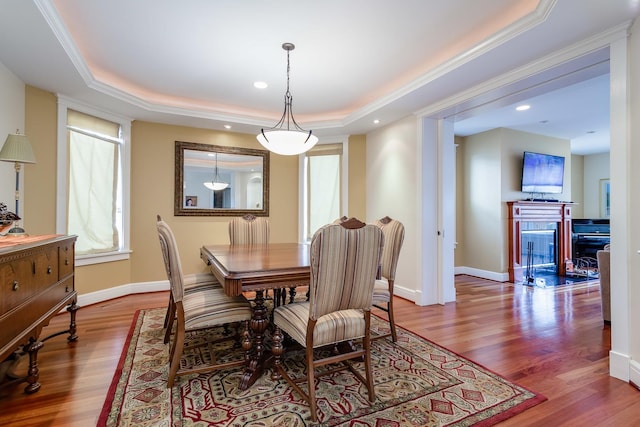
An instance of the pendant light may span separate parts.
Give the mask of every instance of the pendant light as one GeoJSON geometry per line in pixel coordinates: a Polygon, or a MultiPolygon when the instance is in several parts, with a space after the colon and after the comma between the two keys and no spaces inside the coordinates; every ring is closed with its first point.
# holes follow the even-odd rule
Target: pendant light
{"type": "Polygon", "coordinates": [[[298,125],[293,116],[292,105],[292,97],[289,88],[289,77],[290,67],[289,54],[296,46],[291,43],[285,43],[281,46],[287,53],[287,87],[285,95],[285,101],[284,112],[280,120],[274,127],[267,129],[262,129],[257,138],[261,145],[267,149],[277,154],[286,155],[295,155],[303,153],[311,149],[318,142],[318,138],[309,131],[304,130],[298,125]]]}
{"type": "Polygon", "coordinates": [[[215,156],[215,174],[213,180],[209,182],[204,182],[204,186],[210,190],[214,191],[218,191],[226,189],[230,184],[225,182],[219,177],[218,170],[218,154],[216,151],[215,156]]]}

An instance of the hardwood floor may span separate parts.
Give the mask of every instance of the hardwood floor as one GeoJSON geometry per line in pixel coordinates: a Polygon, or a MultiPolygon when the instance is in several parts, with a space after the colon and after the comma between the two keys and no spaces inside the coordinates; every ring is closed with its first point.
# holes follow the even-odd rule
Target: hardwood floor
{"type": "MultiPolygon", "coordinates": [[[[640,392],[632,386],[608,375],[608,354],[610,347],[610,327],[603,324],[600,312],[600,296],[597,284],[545,289],[489,281],[468,276],[456,276],[457,302],[439,306],[419,307],[403,299],[394,300],[397,323],[526,387],[545,395],[549,400],[504,422],[500,426],[640,426],[640,392]]],[[[47,341],[39,356],[41,390],[31,396],[23,393],[24,383],[0,389],[0,426],[90,426],[96,423],[131,324],[133,314],[138,309],[164,306],[167,301],[167,292],[129,296],[82,308],[78,313],[78,342],[69,345],[64,337],[57,337],[47,341]]],[[[42,335],[67,327],[68,316],[62,315],[53,319],[42,335]]]]}

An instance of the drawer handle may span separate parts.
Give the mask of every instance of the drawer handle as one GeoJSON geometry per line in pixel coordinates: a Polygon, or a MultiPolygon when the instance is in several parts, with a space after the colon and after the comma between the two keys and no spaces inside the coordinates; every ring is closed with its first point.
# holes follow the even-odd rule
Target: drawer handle
{"type": "Polygon", "coordinates": [[[53,267],[49,266],[47,268],[47,274],[51,274],[52,272],[52,268],[53,267]]]}
{"type": "Polygon", "coordinates": [[[19,288],[19,283],[18,281],[14,281],[13,284],[13,291],[17,291],[19,288]]]}
{"type": "Polygon", "coordinates": [[[67,259],[65,259],[65,265],[69,265],[69,260],[67,259]]]}

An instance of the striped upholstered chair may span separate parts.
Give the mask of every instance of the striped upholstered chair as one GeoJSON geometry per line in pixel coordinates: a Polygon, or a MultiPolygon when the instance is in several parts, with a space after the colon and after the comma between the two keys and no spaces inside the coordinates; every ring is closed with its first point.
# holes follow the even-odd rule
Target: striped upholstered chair
{"type": "Polygon", "coordinates": [[[369,401],[375,401],[370,352],[370,314],[374,284],[382,251],[384,237],[380,229],[374,225],[366,225],[352,217],[339,225],[331,224],[320,228],[313,236],[310,248],[310,264],[311,272],[309,301],[292,303],[278,307],[274,311],[274,331],[272,351],[275,357],[276,378],[281,376],[309,403],[312,421],[317,421],[317,410],[314,380],[315,376],[331,374],[339,370],[349,369],[367,386],[369,401]],[[289,375],[282,363],[284,333],[306,348],[307,377],[294,378],[289,375]],[[362,339],[362,345],[349,346],[350,352],[329,355],[328,359],[315,358],[314,349],[326,346],[336,347],[341,342],[362,339]],[[364,357],[365,368],[364,378],[352,364],[364,357]],[[336,369],[326,369],[320,374],[316,375],[315,368],[334,363],[338,365],[336,369]],[[302,381],[307,383],[307,393],[299,385],[302,381]]]}
{"type": "Polygon", "coordinates": [[[243,296],[231,297],[225,295],[224,291],[220,286],[198,287],[186,292],[180,259],[174,235],[168,225],[160,219],[157,223],[161,249],[164,257],[168,262],[167,272],[176,313],[175,328],[169,354],[169,371],[167,387],[173,387],[176,376],[244,365],[251,346],[249,335],[249,323],[252,313],[250,304],[243,296]],[[242,345],[246,353],[241,357],[221,363],[216,363],[215,355],[211,355],[212,364],[186,368],[180,366],[185,343],[188,339],[188,332],[227,324],[241,321],[244,326],[242,345]]]}
{"type": "Polygon", "coordinates": [[[385,243],[381,261],[381,278],[376,281],[373,296],[373,305],[387,313],[390,326],[390,333],[375,336],[374,339],[391,336],[394,343],[397,341],[397,337],[393,309],[394,283],[398,260],[403,243],[405,233],[403,224],[387,216],[374,223],[383,231],[385,243]]]}
{"type": "Polygon", "coordinates": [[[248,244],[260,244],[269,243],[269,223],[267,218],[261,217],[257,217],[250,214],[234,218],[229,222],[229,236],[231,245],[248,244]]]}
{"type": "MultiPolygon", "coordinates": [[[[197,273],[184,276],[183,281],[185,292],[185,294],[201,287],[221,287],[221,285],[215,276],[209,272],[207,273],[197,273]]],[[[176,309],[174,300],[171,292],[170,292],[168,304],[164,322],[165,333],[164,344],[168,343],[170,338],[176,314],[176,309]]],[[[166,271],[168,277],[170,273],[169,269],[170,265],[170,261],[167,253],[163,251],[163,258],[166,271]]],[[[157,221],[163,221],[159,215],[157,217],[157,221]]]]}

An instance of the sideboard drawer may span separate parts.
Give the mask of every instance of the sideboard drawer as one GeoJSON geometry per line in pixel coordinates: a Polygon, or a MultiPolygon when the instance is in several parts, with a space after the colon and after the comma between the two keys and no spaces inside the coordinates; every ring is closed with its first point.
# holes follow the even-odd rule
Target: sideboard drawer
{"type": "Polygon", "coordinates": [[[74,247],[73,243],[69,242],[70,243],[63,244],[59,246],[58,260],[59,262],[59,278],[62,279],[67,276],[74,272],[74,247]]]}
{"type": "Polygon", "coordinates": [[[32,272],[34,276],[34,282],[37,283],[40,288],[52,285],[53,284],[58,281],[58,271],[59,267],[58,256],[58,247],[53,247],[36,255],[35,255],[33,259],[32,272]]]}
{"type": "Polygon", "coordinates": [[[22,258],[0,265],[0,314],[4,314],[30,298],[37,292],[38,284],[33,273],[33,263],[31,259],[26,258],[22,258]]]}

